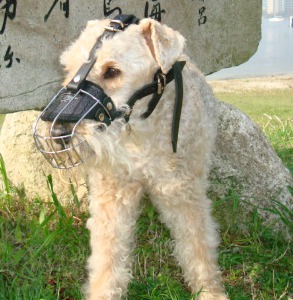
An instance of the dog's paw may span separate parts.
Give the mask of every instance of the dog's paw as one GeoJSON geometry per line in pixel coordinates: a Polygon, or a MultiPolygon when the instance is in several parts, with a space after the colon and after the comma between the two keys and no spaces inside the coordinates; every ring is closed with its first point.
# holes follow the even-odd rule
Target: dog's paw
{"type": "Polygon", "coordinates": [[[229,300],[229,297],[226,295],[222,293],[217,293],[202,292],[199,296],[194,299],[195,300],[229,300]]]}

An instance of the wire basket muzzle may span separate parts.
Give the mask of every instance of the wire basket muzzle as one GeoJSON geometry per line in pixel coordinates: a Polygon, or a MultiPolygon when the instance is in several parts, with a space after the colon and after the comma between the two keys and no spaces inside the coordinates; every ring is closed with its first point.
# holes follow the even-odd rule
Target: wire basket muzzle
{"type": "Polygon", "coordinates": [[[77,93],[73,93],[64,88],[59,91],[40,115],[35,122],[33,135],[37,148],[41,152],[52,167],[62,169],[68,169],[80,165],[91,157],[94,153],[84,137],[78,132],[78,128],[83,119],[93,119],[104,123],[111,122],[112,118],[111,114],[107,108],[114,108],[112,104],[109,107],[108,103],[112,103],[111,99],[98,87],[90,83],[86,83],[77,93]]]}
{"type": "Polygon", "coordinates": [[[84,138],[78,134],[73,133],[63,136],[58,137],[48,136],[43,136],[38,134],[34,134],[34,139],[38,149],[49,163],[52,167],[60,169],[69,169],[77,166],[83,163],[93,156],[94,152],[84,138]]]}

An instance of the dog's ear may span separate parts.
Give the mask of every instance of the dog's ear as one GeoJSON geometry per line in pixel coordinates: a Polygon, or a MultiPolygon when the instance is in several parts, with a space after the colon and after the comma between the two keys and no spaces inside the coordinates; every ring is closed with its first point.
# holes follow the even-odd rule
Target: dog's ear
{"type": "Polygon", "coordinates": [[[78,39],[69,46],[62,54],[60,58],[60,63],[64,66],[69,78],[75,74],[81,65],[87,61],[89,53],[92,47],[96,41],[98,36],[102,34],[104,30],[104,26],[108,24],[110,20],[94,20],[92,21],[88,21],[86,27],[81,34],[78,39]]]}
{"type": "Polygon", "coordinates": [[[183,36],[179,32],[175,31],[167,26],[163,25],[156,21],[151,19],[144,19],[140,22],[139,26],[141,26],[143,36],[146,41],[147,45],[150,50],[152,55],[165,74],[179,58],[182,53],[185,44],[185,40],[183,36]]]}

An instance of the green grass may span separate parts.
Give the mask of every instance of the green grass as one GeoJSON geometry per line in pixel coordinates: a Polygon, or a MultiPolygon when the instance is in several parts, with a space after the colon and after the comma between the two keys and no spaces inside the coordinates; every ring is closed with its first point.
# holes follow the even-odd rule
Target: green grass
{"type": "Polygon", "coordinates": [[[261,90],[243,91],[243,92],[215,93],[216,97],[221,100],[234,105],[251,117],[251,118],[258,123],[267,121],[266,120],[265,114],[271,116],[275,115],[284,120],[293,119],[293,114],[292,110],[293,102],[293,90],[270,90],[269,91],[261,90]]]}
{"type": "MultiPolygon", "coordinates": [[[[48,187],[52,195],[51,201],[46,202],[39,198],[27,199],[24,187],[14,187],[7,176],[4,163],[0,158],[0,176],[3,184],[0,193],[0,300],[56,300],[82,300],[82,286],[86,279],[86,260],[90,253],[88,240],[90,235],[84,226],[89,215],[80,209],[79,200],[75,196],[74,206],[62,206],[54,192],[53,180],[48,176],[48,187]]],[[[245,214],[239,205],[240,201],[238,196],[232,192],[227,197],[214,202],[214,216],[219,224],[222,242],[219,248],[219,259],[226,289],[232,300],[245,300],[249,299],[262,300],[293,299],[293,249],[291,243],[271,228],[266,226],[256,210],[245,214]]],[[[137,246],[134,251],[135,259],[133,268],[134,276],[125,299],[130,300],[148,299],[153,300],[193,300],[182,277],[182,273],[171,255],[173,244],[168,230],[159,222],[157,213],[145,197],[143,212],[137,223],[137,246]]],[[[274,104],[276,109],[269,112],[249,108],[253,113],[254,120],[259,122],[286,165],[292,170],[292,121],[278,102],[274,104]],[[271,117],[264,117],[262,113],[266,113],[271,117]]],[[[268,213],[279,214],[288,230],[293,230],[293,213],[279,203],[273,201],[268,213]]],[[[241,103],[232,103],[245,111],[241,103]]],[[[256,95],[246,95],[249,101],[256,95]]]]}
{"type": "MultiPolygon", "coordinates": [[[[85,269],[86,259],[90,253],[88,243],[89,234],[85,228],[85,224],[88,217],[87,213],[81,212],[77,201],[74,207],[63,207],[52,192],[52,201],[45,202],[37,198],[32,201],[28,202],[23,188],[17,189],[6,182],[7,189],[0,194],[0,299],[32,299],[36,300],[65,299],[82,299],[82,285],[86,279],[85,269]]],[[[293,256],[292,245],[281,236],[273,232],[272,228],[266,227],[256,211],[252,212],[244,221],[239,202],[236,195],[231,195],[214,203],[215,216],[219,223],[222,234],[222,243],[219,248],[220,258],[220,264],[223,272],[225,286],[232,300],[249,299],[288,299],[284,295],[292,292],[293,273],[290,271],[293,264],[293,256]]],[[[134,278],[130,284],[126,299],[179,300],[192,300],[191,296],[182,278],[181,271],[172,257],[172,244],[169,232],[158,220],[158,216],[148,199],[144,199],[144,210],[137,224],[137,246],[135,250],[134,278]]],[[[1,168],[2,175],[5,179],[5,170],[1,168]]],[[[48,179],[50,189],[52,188],[51,179],[48,179]]],[[[287,218],[288,223],[292,222],[292,215],[291,220],[287,218]]]]}

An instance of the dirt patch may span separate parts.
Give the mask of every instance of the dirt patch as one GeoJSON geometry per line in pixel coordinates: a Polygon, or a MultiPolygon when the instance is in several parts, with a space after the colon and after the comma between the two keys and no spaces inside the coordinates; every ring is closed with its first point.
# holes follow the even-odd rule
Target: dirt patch
{"type": "Polygon", "coordinates": [[[282,76],[272,76],[268,77],[250,78],[241,79],[221,80],[208,80],[209,84],[211,85],[215,93],[229,93],[242,91],[259,90],[287,90],[289,89],[293,91],[293,75],[284,75],[282,76]]]}

